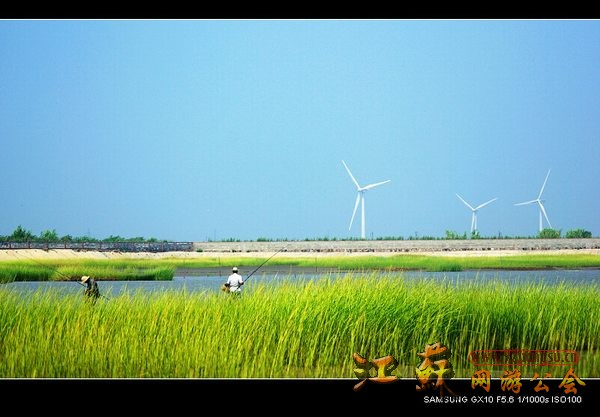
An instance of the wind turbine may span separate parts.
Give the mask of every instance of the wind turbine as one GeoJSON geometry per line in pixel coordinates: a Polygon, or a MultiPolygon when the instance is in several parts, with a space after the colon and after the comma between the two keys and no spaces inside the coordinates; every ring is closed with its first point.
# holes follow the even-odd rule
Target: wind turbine
{"type": "Polygon", "coordinates": [[[461,197],[460,195],[456,194],[459,199],[472,211],[471,229],[471,233],[472,235],[475,230],[477,230],[477,211],[483,207],[498,199],[499,198],[494,198],[474,208],[461,197]]]}
{"type": "Polygon", "coordinates": [[[543,229],[543,224],[542,213],[551,229],[552,226],[549,220],[545,209],[542,203],[541,197],[545,187],[550,171],[549,169],[545,179],[537,198],[533,200],[520,203],[516,203],[515,206],[521,205],[525,205],[535,203],[537,203],[539,207],[539,231],[541,232],[543,229]]]}
{"type": "Polygon", "coordinates": [[[358,205],[361,204],[361,238],[365,240],[365,212],[364,193],[368,190],[380,185],[390,182],[392,180],[388,180],[368,185],[361,187],[353,175],[344,161],[342,160],[344,166],[357,188],[358,192],[356,199],[354,208],[349,227],[349,231],[351,229],[358,205]]]}

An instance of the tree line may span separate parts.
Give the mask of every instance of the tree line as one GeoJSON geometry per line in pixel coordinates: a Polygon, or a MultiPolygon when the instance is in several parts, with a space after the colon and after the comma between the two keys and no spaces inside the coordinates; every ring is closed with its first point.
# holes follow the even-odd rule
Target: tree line
{"type": "MultiPolygon", "coordinates": [[[[104,242],[108,243],[115,242],[150,243],[167,242],[172,242],[167,240],[160,240],[156,238],[133,237],[127,238],[116,235],[111,235],[103,239],[100,239],[89,236],[73,236],[69,235],[59,236],[55,229],[49,230],[43,230],[38,236],[19,225],[12,234],[4,236],[0,235],[0,242],[22,242],[61,243],[104,242]]],[[[563,236],[561,230],[557,229],[546,228],[541,231],[535,236],[501,236],[503,235],[485,237],[480,235],[477,230],[469,234],[465,232],[461,234],[450,230],[445,230],[445,235],[441,237],[427,236],[409,236],[406,238],[402,236],[396,236],[374,237],[373,240],[455,240],[478,239],[530,239],[537,238],[541,239],[566,238],[592,238],[592,232],[580,228],[567,231],[563,236]]],[[[320,237],[322,238],[304,239],[306,241],[326,241],[363,240],[355,237],[341,238],[320,237]]],[[[271,239],[264,237],[260,237],[255,241],[259,242],[282,241],[290,241],[287,239],[271,239]]],[[[240,242],[240,239],[231,238],[220,240],[226,242],[240,242]]]]}
{"type": "MultiPolygon", "coordinates": [[[[529,239],[533,238],[546,239],[554,239],[563,238],[561,229],[544,228],[536,236],[530,237],[513,237],[503,236],[482,237],[477,230],[472,232],[470,238],[473,239],[514,239],[525,238],[529,239]]],[[[592,232],[580,228],[570,230],[565,233],[564,238],[592,238],[592,232]]],[[[461,235],[452,231],[446,231],[446,239],[467,239],[467,234],[466,232],[461,235]]]]}
{"type": "Polygon", "coordinates": [[[65,243],[96,242],[121,242],[146,243],[167,242],[167,240],[159,240],[153,237],[149,238],[139,237],[135,237],[127,238],[116,235],[112,235],[104,239],[100,239],[89,236],[75,236],[67,235],[59,236],[55,229],[49,230],[44,230],[38,235],[33,234],[31,231],[26,229],[19,225],[13,232],[12,234],[4,236],[0,235],[0,241],[5,242],[29,242],[52,243],[56,243],[60,242],[65,243]]]}

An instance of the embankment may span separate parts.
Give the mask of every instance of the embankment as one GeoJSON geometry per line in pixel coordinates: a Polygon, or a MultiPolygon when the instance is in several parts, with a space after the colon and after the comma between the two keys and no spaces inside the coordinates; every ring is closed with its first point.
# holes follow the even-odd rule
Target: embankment
{"type": "Polygon", "coordinates": [[[244,257],[264,257],[278,252],[287,257],[362,256],[368,255],[385,256],[412,254],[444,256],[506,256],[522,254],[555,254],[582,253],[600,255],[600,239],[488,239],[466,240],[392,240],[352,241],[288,241],[266,242],[194,242],[191,251],[167,251],[149,252],[58,249],[8,249],[0,250],[0,260],[53,259],[63,259],[86,258],[94,259],[139,258],[145,259],[162,258],[244,257]]]}

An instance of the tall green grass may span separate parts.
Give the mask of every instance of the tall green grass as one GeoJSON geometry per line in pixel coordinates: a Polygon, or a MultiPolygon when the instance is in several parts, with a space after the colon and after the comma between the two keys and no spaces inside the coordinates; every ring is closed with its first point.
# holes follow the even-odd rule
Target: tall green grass
{"type": "MultiPolygon", "coordinates": [[[[417,354],[429,343],[441,342],[450,348],[455,377],[469,377],[477,369],[466,360],[471,350],[508,349],[569,349],[578,351],[582,359],[574,368],[580,378],[600,377],[600,285],[580,286],[536,284],[510,284],[492,280],[454,284],[449,281],[405,280],[374,274],[349,273],[342,276],[327,276],[318,280],[283,280],[270,284],[260,282],[249,285],[239,298],[219,291],[194,293],[183,290],[162,292],[126,292],[109,300],[101,299],[92,306],[79,297],[66,297],[50,290],[37,292],[27,297],[0,286],[0,378],[354,378],[353,352],[372,359],[392,354],[400,364],[395,373],[399,377],[414,377],[414,369],[421,361],[417,354]]],[[[546,372],[561,378],[568,368],[522,367],[522,376],[546,372]]],[[[504,369],[487,369],[498,374],[504,369]]]]}
{"type": "Polygon", "coordinates": [[[143,260],[61,260],[45,261],[23,260],[21,261],[0,261],[0,283],[19,281],[55,281],[78,280],[84,275],[103,280],[172,280],[176,268],[168,264],[143,260]]]}
{"type": "Polygon", "coordinates": [[[471,269],[537,269],[562,268],[600,267],[600,256],[587,254],[565,254],[561,255],[527,255],[468,257],[453,257],[422,255],[410,255],[376,256],[372,255],[345,257],[309,257],[299,258],[279,256],[273,258],[265,257],[209,257],[192,259],[169,257],[161,259],[142,259],[132,258],[110,259],[83,259],[41,260],[25,259],[18,261],[0,261],[0,282],[26,281],[75,280],[85,275],[104,280],[171,280],[177,268],[207,268],[239,266],[256,267],[269,260],[269,265],[280,265],[293,267],[337,269],[345,271],[394,270],[453,271],[471,269]]]}
{"type": "MultiPolygon", "coordinates": [[[[537,269],[560,268],[600,267],[600,256],[591,254],[570,254],[551,255],[537,254],[533,255],[487,256],[444,256],[403,254],[387,256],[366,255],[362,256],[300,257],[287,257],[283,254],[270,259],[268,265],[277,265],[316,268],[337,268],[343,270],[365,271],[374,269],[381,270],[412,270],[435,271],[457,271],[471,269],[537,269]]],[[[267,260],[268,256],[262,257],[211,257],[191,259],[187,258],[167,258],[157,261],[177,268],[181,267],[192,268],[209,268],[234,265],[241,266],[257,266],[267,260]]]]}

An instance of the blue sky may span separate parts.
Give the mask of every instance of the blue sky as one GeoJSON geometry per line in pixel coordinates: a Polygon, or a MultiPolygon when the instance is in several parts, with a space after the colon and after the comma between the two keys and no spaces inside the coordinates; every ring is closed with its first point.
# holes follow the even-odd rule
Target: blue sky
{"type": "Polygon", "coordinates": [[[60,235],[104,237],[113,235],[185,241],[330,238],[360,237],[360,208],[349,231],[357,190],[341,161],[345,161],[360,185],[392,180],[365,193],[366,237],[445,236],[446,231],[470,232],[471,212],[457,197],[457,193],[473,206],[499,198],[478,212],[478,228],[482,236],[532,236],[538,233],[538,208],[513,204],[536,199],[549,169],[550,173],[542,198],[553,228],[563,231],[581,228],[600,236],[600,20],[166,20],[159,20],[0,20],[0,194],[3,199],[0,235],[9,235],[19,224],[35,234],[54,229],[60,235]]]}

